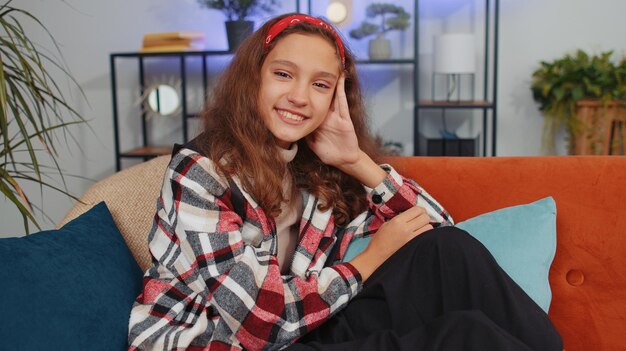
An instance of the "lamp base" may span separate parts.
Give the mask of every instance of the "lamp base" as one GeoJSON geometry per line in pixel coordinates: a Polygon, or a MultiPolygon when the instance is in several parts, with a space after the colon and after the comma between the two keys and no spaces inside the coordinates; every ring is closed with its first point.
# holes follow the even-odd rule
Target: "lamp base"
{"type": "Polygon", "coordinates": [[[431,83],[431,99],[434,101],[445,101],[449,102],[454,101],[460,102],[467,101],[474,101],[475,99],[474,87],[475,83],[475,73],[445,73],[433,72],[431,83]]]}

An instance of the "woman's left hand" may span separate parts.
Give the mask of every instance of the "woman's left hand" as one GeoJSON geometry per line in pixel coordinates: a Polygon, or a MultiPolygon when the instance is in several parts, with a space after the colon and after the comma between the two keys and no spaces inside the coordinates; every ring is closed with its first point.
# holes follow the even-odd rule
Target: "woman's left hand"
{"type": "Polygon", "coordinates": [[[336,87],[335,96],[328,113],[325,119],[319,127],[307,137],[307,142],[312,151],[326,164],[337,167],[355,163],[359,160],[360,154],[360,150],[357,137],[350,116],[348,103],[345,91],[345,75],[341,74],[336,87]]]}

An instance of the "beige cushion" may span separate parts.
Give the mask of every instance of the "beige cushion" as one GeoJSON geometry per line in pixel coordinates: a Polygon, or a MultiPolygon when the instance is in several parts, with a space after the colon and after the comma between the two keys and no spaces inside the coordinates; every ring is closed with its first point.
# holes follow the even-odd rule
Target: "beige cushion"
{"type": "Polygon", "coordinates": [[[115,221],[127,244],[141,268],[145,271],[150,265],[150,256],[147,243],[147,236],[152,226],[156,208],[156,204],[162,185],[163,177],[171,156],[162,156],[151,160],[122,170],[92,185],[68,213],[59,225],[61,226],[76,217],[85,212],[100,201],[105,201],[115,221]]]}

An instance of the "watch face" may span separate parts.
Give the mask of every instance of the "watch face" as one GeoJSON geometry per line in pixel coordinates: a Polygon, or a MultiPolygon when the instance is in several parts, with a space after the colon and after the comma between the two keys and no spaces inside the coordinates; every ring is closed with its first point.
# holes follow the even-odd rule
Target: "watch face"
{"type": "Polygon", "coordinates": [[[334,23],[338,23],[342,22],[346,19],[348,12],[346,5],[340,2],[333,2],[328,5],[326,12],[327,18],[334,23]]]}

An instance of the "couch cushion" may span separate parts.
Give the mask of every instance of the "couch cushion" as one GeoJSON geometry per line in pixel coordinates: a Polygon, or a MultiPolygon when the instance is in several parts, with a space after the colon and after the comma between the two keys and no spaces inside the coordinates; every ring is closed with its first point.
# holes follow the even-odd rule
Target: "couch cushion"
{"type": "Polygon", "coordinates": [[[88,211],[59,229],[40,232],[25,237],[0,239],[0,309],[2,317],[0,321],[0,343],[4,350],[126,350],[128,318],[134,299],[141,291],[142,273],[117,228],[105,203],[101,202],[88,211]]]}
{"type": "Polygon", "coordinates": [[[151,261],[147,238],[154,221],[157,200],[163,183],[163,178],[171,156],[160,156],[149,161],[141,163],[125,169],[97,182],[88,189],[60,223],[62,225],[70,220],[83,213],[93,206],[101,201],[106,201],[116,224],[139,265],[145,271],[150,267],[151,261]]]}
{"type": "MultiPolygon", "coordinates": [[[[551,299],[551,292],[548,277],[549,269],[555,254],[556,246],[556,207],[553,199],[548,197],[529,204],[520,205],[505,208],[480,215],[457,224],[459,228],[465,230],[480,241],[492,254],[498,263],[509,276],[547,313],[551,299]]],[[[348,247],[344,260],[348,261],[365,249],[371,238],[367,237],[355,240],[348,247]]]]}

